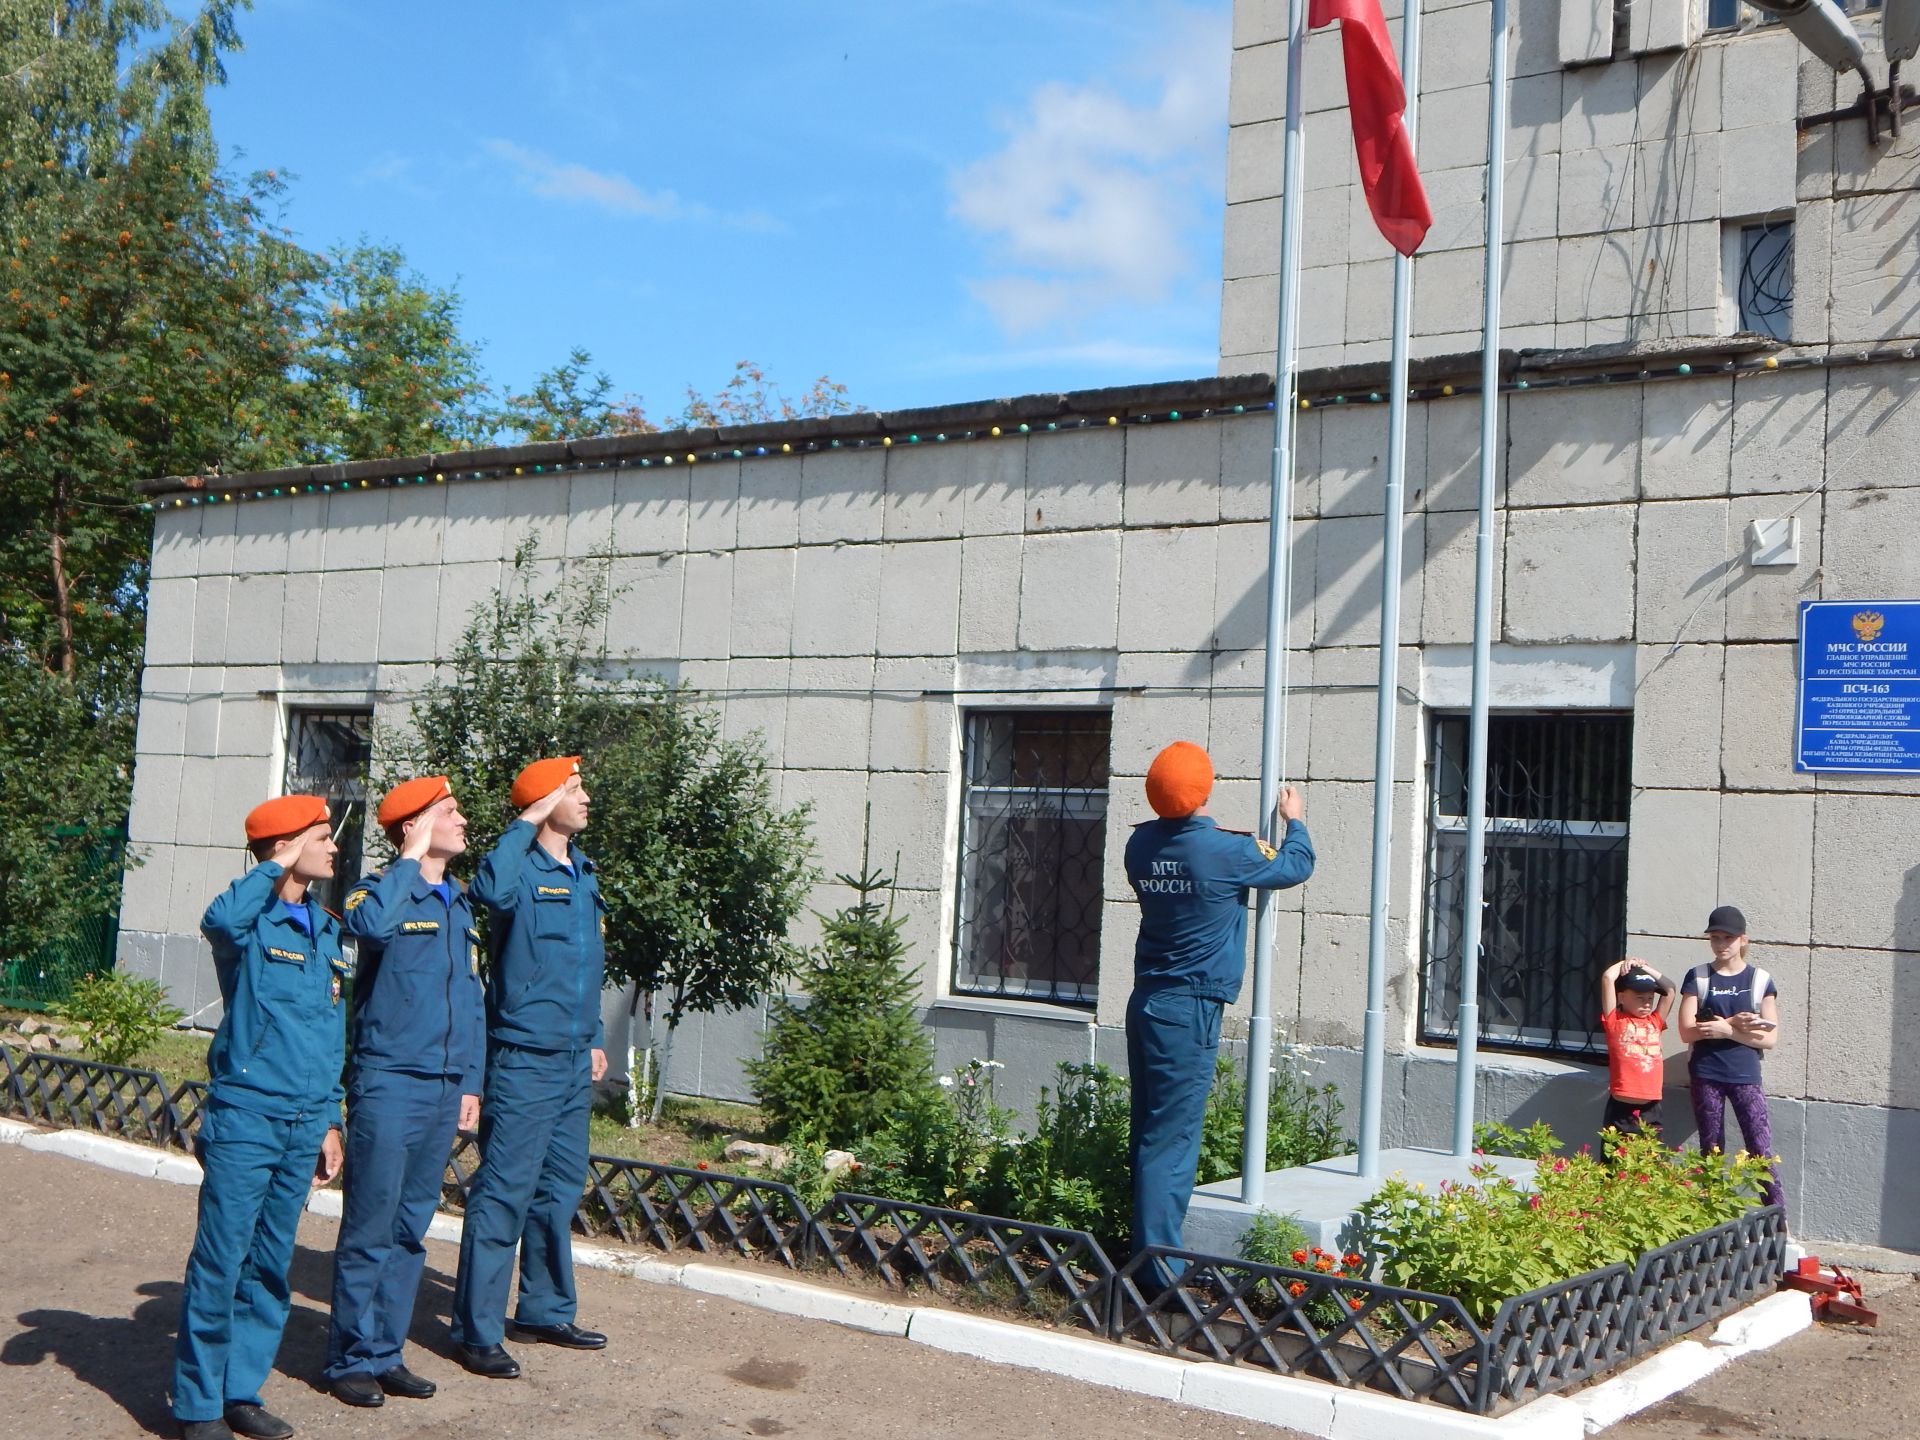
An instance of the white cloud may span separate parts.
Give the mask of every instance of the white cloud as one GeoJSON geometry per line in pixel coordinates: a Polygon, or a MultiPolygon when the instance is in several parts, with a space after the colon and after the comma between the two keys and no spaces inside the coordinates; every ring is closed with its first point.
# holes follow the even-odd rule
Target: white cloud
{"type": "Polygon", "coordinates": [[[1049,82],[1035,90],[1000,150],[967,166],[951,178],[951,215],[984,239],[997,263],[996,272],[970,282],[970,289],[1011,336],[1071,323],[1071,317],[1119,304],[1156,305],[1196,269],[1196,245],[1218,246],[1214,227],[1224,156],[1229,38],[1225,12],[1175,9],[1167,13],[1166,33],[1142,52],[1126,95],[1110,84],[1049,82]]]}
{"type": "Polygon", "coordinates": [[[613,214],[658,220],[709,222],[744,228],[766,230],[779,229],[778,223],[762,212],[722,213],[700,202],[686,200],[671,190],[646,190],[624,176],[565,161],[501,138],[484,141],[485,151],[512,167],[520,184],[541,198],[586,205],[613,214]]]}

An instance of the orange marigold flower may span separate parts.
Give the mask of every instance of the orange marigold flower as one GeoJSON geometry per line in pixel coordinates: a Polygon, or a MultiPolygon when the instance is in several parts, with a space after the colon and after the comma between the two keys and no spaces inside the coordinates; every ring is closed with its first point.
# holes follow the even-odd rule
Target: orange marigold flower
{"type": "Polygon", "coordinates": [[[1292,1252],[1291,1257],[1295,1263],[1304,1264],[1307,1259],[1307,1251],[1304,1249],[1297,1249],[1292,1252]]]}
{"type": "Polygon", "coordinates": [[[1297,1298],[1305,1294],[1307,1287],[1303,1282],[1291,1282],[1288,1287],[1289,1294],[1294,1297],[1297,1298]]]}
{"type": "Polygon", "coordinates": [[[1331,1259],[1323,1255],[1313,1263],[1316,1270],[1324,1273],[1330,1271],[1332,1267],[1332,1263],[1331,1259]]]}
{"type": "Polygon", "coordinates": [[[1349,1310],[1358,1311],[1363,1308],[1363,1301],[1356,1298],[1354,1299],[1348,1299],[1349,1310]]]}

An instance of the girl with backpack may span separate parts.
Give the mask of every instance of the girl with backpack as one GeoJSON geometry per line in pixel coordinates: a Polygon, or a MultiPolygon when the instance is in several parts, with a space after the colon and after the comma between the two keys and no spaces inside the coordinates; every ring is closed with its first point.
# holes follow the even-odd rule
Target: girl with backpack
{"type": "MultiPolygon", "coordinates": [[[[1765,1054],[1778,1040],[1777,990],[1769,973],[1747,962],[1747,925],[1740,909],[1722,904],[1711,911],[1704,933],[1714,955],[1711,963],[1690,969],[1683,986],[1678,1028],[1681,1040],[1691,1046],[1688,1065],[1700,1151],[1709,1153],[1723,1149],[1725,1106],[1731,1102],[1747,1152],[1771,1158],[1774,1152],[1760,1062],[1765,1054]]],[[[1771,1168],[1763,1193],[1764,1204],[1784,1205],[1776,1169],[1771,1168]]]]}

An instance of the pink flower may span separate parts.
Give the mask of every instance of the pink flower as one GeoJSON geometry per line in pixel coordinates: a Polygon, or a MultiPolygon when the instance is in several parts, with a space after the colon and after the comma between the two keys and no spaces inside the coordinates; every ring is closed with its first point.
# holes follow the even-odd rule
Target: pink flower
{"type": "Polygon", "coordinates": [[[1552,1165],[1553,1172],[1557,1174],[1565,1172],[1568,1168],[1568,1161],[1564,1158],[1557,1158],[1552,1165]]]}
{"type": "Polygon", "coordinates": [[[1529,1197],[1529,1208],[1533,1210],[1537,1210],[1541,1208],[1542,1202],[1541,1197],[1537,1194],[1529,1197]]]}

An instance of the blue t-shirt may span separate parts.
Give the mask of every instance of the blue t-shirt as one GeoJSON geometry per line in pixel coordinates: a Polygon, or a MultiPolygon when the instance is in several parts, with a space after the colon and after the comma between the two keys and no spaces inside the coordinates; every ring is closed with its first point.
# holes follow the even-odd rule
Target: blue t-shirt
{"type": "MultiPolygon", "coordinates": [[[[1682,996],[1694,996],[1698,1001],[1695,1017],[1728,1019],[1741,1012],[1760,1009],[1753,992],[1753,968],[1750,961],[1737,972],[1721,974],[1709,964],[1690,969],[1681,990],[1682,996]],[[1702,975],[1707,980],[1707,997],[1700,1001],[1702,975]]],[[[1724,1084],[1762,1084],[1762,1053],[1734,1039],[1702,1039],[1693,1043],[1687,1068],[1692,1076],[1724,1084]]],[[[1769,975],[1760,999],[1777,994],[1777,988],[1769,975]]]]}
{"type": "Polygon", "coordinates": [[[311,914],[306,903],[294,904],[281,898],[277,903],[277,911],[310,937],[314,935],[311,914]]]}

